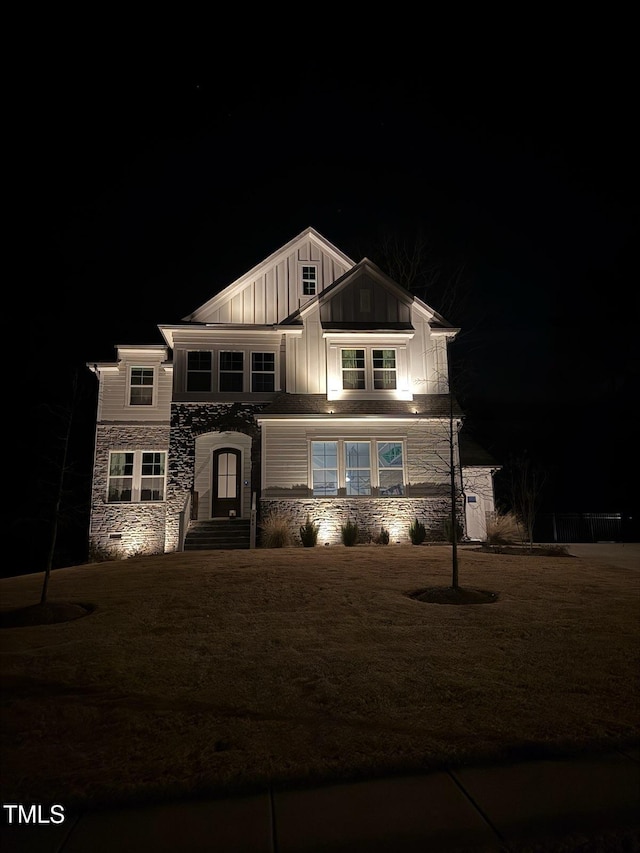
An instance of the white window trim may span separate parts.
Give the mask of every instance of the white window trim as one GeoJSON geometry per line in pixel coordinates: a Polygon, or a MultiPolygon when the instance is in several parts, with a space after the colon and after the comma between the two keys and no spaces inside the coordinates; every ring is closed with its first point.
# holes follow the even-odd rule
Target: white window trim
{"type": "MultiPolygon", "coordinates": [[[[389,392],[394,396],[398,390],[399,378],[399,355],[397,346],[371,345],[360,345],[356,346],[340,346],[339,353],[340,383],[344,392],[355,392],[357,393],[368,392],[382,393],[389,392]],[[396,382],[396,387],[392,389],[378,389],[374,387],[375,371],[373,364],[373,354],[374,350],[390,350],[394,352],[395,356],[395,367],[387,369],[394,371],[396,382]],[[343,368],[342,354],[346,350],[359,350],[364,351],[364,369],[365,389],[354,389],[344,388],[344,371],[356,368],[343,368]]],[[[387,368],[377,368],[378,370],[387,368]]]]}
{"type": "Polygon", "coordinates": [[[344,337],[332,334],[324,334],[327,344],[327,400],[354,399],[380,399],[413,400],[413,391],[409,386],[410,362],[410,353],[406,343],[412,336],[412,334],[394,336],[392,340],[382,335],[376,335],[372,341],[372,335],[349,335],[344,337]],[[365,349],[365,389],[343,389],[342,384],[342,352],[346,349],[365,349]],[[396,389],[374,389],[373,384],[373,349],[385,349],[394,350],[396,355],[396,389]]]}
{"type": "Polygon", "coordinates": [[[248,388],[250,393],[262,394],[263,393],[273,393],[279,390],[278,377],[278,352],[272,349],[261,349],[259,350],[252,350],[249,352],[248,365],[248,388]],[[268,354],[273,356],[274,362],[273,376],[274,378],[274,388],[273,392],[263,391],[253,391],[253,376],[254,372],[260,374],[270,374],[272,371],[253,371],[253,354],[259,355],[268,354]]]}
{"type": "Polygon", "coordinates": [[[315,296],[317,296],[320,290],[319,283],[319,263],[312,261],[302,261],[298,263],[298,276],[300,299],[311,299],[315,296]],[[304,293],[304,285],[303,272],[306,267],[315,269],[315,292],[312,294],[308,294],[304,293]]]}
{"type": "Polygon", "coordinates": [[[131,364],[127,368],[126,404],[128,408],[139,410],[149,410],[157,407],[157,396],[158,370],[156,366],[149,365],[131,364]],[[132,404],[131,399],[132,387],[151,387],[152,391],[152,402],[148,405],[132,404]],[[131,380],[133,370],[151,370],[153,373],[153,382],[151,386],[134,386],[131,380]]]}
{"type": "Polygon", "coordinates": [[[105,501],[111,506],[119,505],[163,503],[166,501],[167,475],[168,465],[168,452],[163,449],[155,449],[149,448],[139,449],[123,448],[110,450],[107,466],[107,477],[105,501]],[[132,479],[131,497],[131,501],[109,501],[109,485],[112,478],[110,473],[111,469],[111,459],[113,454],[125,454],[128,453],[134,455],[132,479]],[[164,454],[164,475],[156,475],[162,476],[163,482],[163,496],[161,500],[144,501],[140,500],[142,475],[142,461],[144,453],[164,454]]]}
{"type": "MultiPolygon", "coordinates": [[[[313,442],[335,442],[337,446],[337,482],[338,496],[330,495],[325,498],[332,499],[338,497],[346,497],[358,499],[376,497],[382,497],[386,499],[395,499],[399,497],[406,497],[407,484],[406,451],[406,440],[400,437],[377,437],[369,439],[356,436],[347,436],[341,437],[316,435],[308,438],[308,477],[309,489],[313,494],[313,442]],[[370,461],[371,495],[346,495],[346,469],[345,446],[347,442],[366,443],[370,444],[370,461]],[[396,443],[402,446],[402,477],[403,495],[389,496],[380,496],[380,470],[378,462],[378,447],[379,443],[396,443]]],[[[313,495],[314,498],[321,498],[326,496],[313,495]]]]}

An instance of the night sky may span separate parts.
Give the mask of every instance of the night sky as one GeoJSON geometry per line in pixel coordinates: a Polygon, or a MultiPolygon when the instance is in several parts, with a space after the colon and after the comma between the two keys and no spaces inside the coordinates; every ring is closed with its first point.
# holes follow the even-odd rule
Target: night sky
{"type": "MultiPolygon", "coordinates": [[[[384,62],[365,61],[366,43],[350,60],[271,64],[238,75],[221,61],[155,62],[126,69],[114,59],[60,58],[29,93],[27,116],[15,131],[21,283],[11,309],[15,340],[30,344],[15,387],[30,415],[25,429],[19,427],[17,460],[34,470],[18,499],[18,530],[24,530],[25,509],[39,486],[51,430],[47,407],[64,401],[77,368],[87,395],[75,423],[73,454],[80,480],[90,469],[94,404],[85,362],[114,359],[116,344],[162,343],[157,324],[175,323],[309,225],[357,261],[366,255],[374,259],[383,234],[411,241],[418,232],[428,236],[433,264],[461,282],[448,320],[463,328],[455,353],[465,371],[463,396],[470,429],[501,462],[525,449],[550,472],[544,508],[569,511],[636,511],[635,406],[638,397],[637,296],[638,176],[632,62],[624,46],[612,55],[562,46],[521,56],[517,44],[505,61],[457,63],[455,70],[421,55],[384,62]]],[[[439,311],[437,287],[425,300],[439,311]]]]}

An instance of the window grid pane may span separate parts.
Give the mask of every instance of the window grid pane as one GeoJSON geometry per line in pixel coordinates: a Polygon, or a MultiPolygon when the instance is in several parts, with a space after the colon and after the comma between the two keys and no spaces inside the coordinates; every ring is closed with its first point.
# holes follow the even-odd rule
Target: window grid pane
{"type": "Polygon", "coordinates": [[[347,495],[371,495],[371,475],[370,446],[369,442],[345,442],[345,482],[347,495]]]}
{"type": "Polygon", "coordinates": [[[379,490],[381,496],[404,496],[403,457],[403,448],[401,442],[378,442],[377,449],[378,458],[379,490]]]}
{"type": "Polygon", "coordinates": [[[374,349],[372,353],[372,359],[374,371],[374,389],[395,389],[397,385],[396,378],[396,351],[391,349],[377,350],[374,349]]]}
{"type": "Polygon", "coordinates": [[[130,405],[152,405],[153,399],[153,388],[154,372],[153,368],[131,368],[130,381],[130,405]]]}
{"type": "Polygon", "coordinates": [[[271,392],[275,390],[275,353],[252,353],[252,392],[271,392]]]}
{"type": "Polygon", "coordinates": [[[243,391],[244,352],[228,352],[222,351],[220,354],[220,391],[243,391]]]}
{"type": "Polygon", "coordinates": [[[212,385],[212,353],[207,351],[188,351],[187,374],[187,391],[211,391],[212,385]]]}
{"type": "Polygon", "coordinates": [[[350,390],[365,390],[365,353],[364,349],[343,349],[341,354],[342,366],[343,389],[350,390]]]}
{"type": "Polygon", "coordinates": [[[129,452],[115,452],[110,454],[107,494],[107,502],[163,501],[165,498],[165,487],[166,453],[162,451],[152,452],[131,451],[129,452]]]}
{"type": "Polygon", "coordinates": [[[329,442],[312,442],[312,472],[313,496],[336,496],[338,491],[337,448],[337,441],[329,442]]]}
{"type": "Polygon", "coordinates": [[[303,295],[312,296],[316,294],[317,290],[317,270],[315,266],[302,266],[302,289],[303,295]]]}

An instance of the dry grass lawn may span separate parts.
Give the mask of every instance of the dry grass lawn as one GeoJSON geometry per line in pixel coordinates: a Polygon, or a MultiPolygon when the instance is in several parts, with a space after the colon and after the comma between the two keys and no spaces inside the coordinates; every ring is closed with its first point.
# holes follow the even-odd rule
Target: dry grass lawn
{"type": "MultiPolygon", "coordinates": [[[[406,594],[421,588],[450,584],[450,548],[408,545],[181,553],[61,569],[52,574],[50,599],[95,605],[92,615],[58,624],[1,629],[2,802],[62,802],[68,807],[252,789],[263,784],[302,784],[508,758],[637,743],[639,730],[639,574],[570,557],[517,556],[460,551],[460,585],[499,593],[494,603],[464,606],[424,603],[406,594]]],[[[38,602],[42,574],[0,580],[3,611],[38,602]]]]}

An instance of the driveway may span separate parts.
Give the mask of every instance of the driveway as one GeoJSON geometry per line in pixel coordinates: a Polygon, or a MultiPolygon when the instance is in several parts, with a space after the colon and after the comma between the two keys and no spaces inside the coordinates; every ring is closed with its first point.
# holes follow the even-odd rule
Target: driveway
{"type": "Polygon", "coordinates": [[[604,563],[618,567],[640,571],[640,543],[576,543],[565,545],[569,553],[578,557],[604,563]]]}

